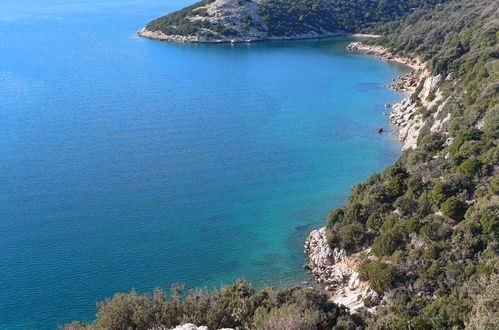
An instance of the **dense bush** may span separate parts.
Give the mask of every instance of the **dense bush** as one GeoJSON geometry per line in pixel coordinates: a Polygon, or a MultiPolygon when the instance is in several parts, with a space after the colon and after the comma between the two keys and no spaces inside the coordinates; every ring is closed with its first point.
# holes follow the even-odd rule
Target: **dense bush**
{"type": "Polygon", "coordinates": [[[268,287],[255,292],[246,281],[238,280],[234,284],[224,287],[219,291],[209,292],[205,290],[199,290],[184,292],[181,286],[173,286],[171,294],[167,295],[161,289],[157,289],[151,294],[138,294],[134,291],[128,294],[117,293],[113,298],[98,304],[99,311],[94,324],[85,324],[78,322],[74,322],[68,325],[65,329],[107,329],[111,330],[132,329],[149,329],[156,326],[174,327],[180,324],[191,323],[207,326],[211,329],[218,329],[226,327],[248,329],[331,329],[336,323],[337,318],[342,315],[347,317],[345,310],[332,303],[325,294],[313,290],[298,288],[275,290],[268,287]]]}
{"type": "Polygon", "coordinates": [[[379,236],[375,239],[372,245],[372,251],[375,255],[379,257],[388,256],[395,252],[403,242],[403,238],[401,234],[398,229],[391,229],[391,230],[384,232],[379,236]]]}
{"type": "Polygon", "coordinates": [[[458,220],[462,220],[467,209],[467,208],[466,204],[455,197],[451,197],[445,201],[442,205],[442,213],[447,216],[453,219],[458,220]]]}
{"type": "Polygon", "coordinates": [[[379,293],[382,293],[390,289],[392,289],[397,278],[395,269],[393,266],[376,261],[365,260],[359,268],[359,274],[363,280],[368,280],[373,290],[379,293]]]}

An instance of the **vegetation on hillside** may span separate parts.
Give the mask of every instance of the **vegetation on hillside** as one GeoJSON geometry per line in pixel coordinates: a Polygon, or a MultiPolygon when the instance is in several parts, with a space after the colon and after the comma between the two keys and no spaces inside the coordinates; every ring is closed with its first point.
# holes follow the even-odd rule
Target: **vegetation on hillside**
{"type": "MultiPolygon", "coordinates": [[[[417,8],[432,7],[447,0],[328,0],[264,0],[255,2],[259,4],[257,14],[263,23],[257,26],[257,30],[266,33],[267,37],[289,37],[313,32],[319,34],[326,32],[353,32],[380,22],[386,22],[399,18],[417,8]]],[[[160,31],[167,35],[196,36],[211,38],[233,38],[245,33],[246,29],[239,30],[225,19],[224,23],[210,19],[210,15],[206,9],[206,5],[211,4],[215,0],[203,0],[183,9],[154,20],[147,25],[146,29],[150,31],[160,31]]],[[[247,27],[258,24],[249,15],[241,19],[247,27]]],[[[244,6],[252,2],[249,0],[237,0],[238,5],[244,6]]]]}
{"type": "Polygon", "coordinates": [[[66,326],[67,330],[86,329],[150,329],[156,326],[172,327],[190,322],[200,325],[205,325],[212,329],[219,329],[227,327],[242,329],[331,329],[340,321],[350,319],[345,309],[332,303],[325,294],[309,289],[296,288],[275,290],[271,288],[264,288],[256,292],[250,287],[249,283],[243,280],[238,280],[234,284],[224,287],[219,291],[209,292],[205,290],[198,290],[187,292],[184,296],[183,287],[173,286],[169,295],[159,289],[150,294],[139,295],[135,292],[128,294],[117,294],[111,299],[98,304],[99,310],[96,321],[92,325],[88,325],[78,322],[74,322],[66,326]]]}
{"type": "Polygon", "coordinates": [[[422,7],[432,7],[444,1],[432,0],[359,0],[355,1],[347,0],[265,0],[262,4],[259,14],[268,27],[269,36],[289,36],[309,33],[311,29],[315,31],[344,32],[354,32],[377,23],[390,21],[403,16],[414,9],[422,7]]]}
{"type": "Polygon", "coordinates": [[[217,292],[194,291],[182,299],[178,289],[169,298],[160,290],[151,295],[121,294],[99,305],[100,311],[93,325],[72,324],[70,328],[86,327],[98,329],[146,328],[159,324],[172,326],[191,321],[215,329],[221,327],[237,327],[241,329],[452,329],[495,329],[499,321],[499,154],[499,36],[498,3],[494,0],[454,0],[445,4],[416,10],[404,19],[371,27],[384,35],[373,42],[383,44],[395,53],[423,57],[433,75],[445,77],[437,95],[428,95],[437,102],[431,107],[424,106],[426,100],[416,99],[426,120],[418,141],[418,149],[405,151],[398,161],[380,174],[375,174],[367,181],[354,186],[347,204],[331,212],[327,222],[328,242],[333,247],[342,247],[352,252],[371,247],[374,258],[365,258],[359,269],[361,278],[369,280],[372,288],[380,294],[379,301],[366,301],[367,305],[380,305],[376,316],[365,311],[349,316],[344,310],[329,302],[323,294],[300,288],[276,290],[266,288],[254,293],[245,282],[240,281],[217,292]],[[440,132],[433,132],[430,127],[437,121],[450,115],[440,132]]]}
{"type": "MultiPolygon", "coordinates": [[[[373,175],[367,182],[354,186],[348,204],[330,214],[327,226],[330,246],[339,246],[356,252],[370,245],[377,260],[365,260],[361,267],[361,276],[370,281],[373,289],[384,294],[384,307],[380,309],[377,317],[366,316],[372,328],[408,329],[440,329],[463,328],[471,322],[478,322],[476,300],[488,293],[476,289],[485,285],[494,286],[497,292],[499,220],[499,149],[497,145],[499,137],[499,36],[498,3],[493,0],[466,1],[459,0],[428,10],[418,10],[401,21],[390,23],[377,28],[385,36],[373,42],[384,44],[394,52],[412,56],[422,56],[432,73],[446,78],[440,89],[439,101],[430,108],[423,106],[423,100],[416,100],[426,120],[418,141],[418,148],[404,153],[397,162],[382,173],[373,175]],[[434,121],[444,118],[451,114],[442,132],[431,132],[434,121]]],[[[497,325],[499,300],[491,301],[490,310],[483,309],[480,313],[493,313],[497,325]]],[[[481,315],[485,320],[491,316],[481,315]]]]}

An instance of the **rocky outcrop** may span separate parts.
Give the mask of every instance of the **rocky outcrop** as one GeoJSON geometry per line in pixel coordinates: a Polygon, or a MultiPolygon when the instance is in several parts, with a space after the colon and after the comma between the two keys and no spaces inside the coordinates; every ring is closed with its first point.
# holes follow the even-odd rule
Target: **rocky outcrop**
{"type": "Polygon", "coordinates": [[[192,324],[189,323],[189,324],[180,325],[172,329],[173,330],[209,330],[208,327],[204,326],[197,327],[196,325],[192,324]]]}
{"type": "Polygon", "coordinates": [[[395,124],[398,128],[399,139],[403,142],[403,150],[417,148],[417,141],[422,130],[430,120],[432,125],[430,129],[434,133],[442,130],[444,124],[450,120],[450,113],[443,118],[439,119],[441,113],[446,105],[445,101],[441,103],[431,118],[424,118],[421,109],[431,109],[441,101],[443,96],[439,88],[444,79],[441,75],[431,76],[428,71],[418,71],[413,73],[416,78],[416,83],[405,84],[406,92],[413,94],[419,84],[423,84],[422,88],[417,95],[412,95],[405,98],[400,102],[394,105],[390,118],[393,124],[395,124]]]}
{"type": "Polygon", "coordinates": [[[326,228],[324,227],[311,232],[305,244],[305,253],[308,257],[309,261],[306,266],[314,276],[317,282],[323,284],[335,303],[344,305],[352,310],[355,310],[364,307],[364,298],[370,298],[374,299],[377,295],[370,287],[368,282],[361,281],[357,269],[360,263],[361,254],[369,256],[370,251],[368,250],[352,255],[348,255],[345,250],[335,248],[331,249],[327,242],[326,228]]]}
{"type": "Polygon", "coordinates": [[[138,35],[145,38],[153,40],[172,42],[186,43],[190,43],[199,42],[199,37],[197,36],[191,36],[171,35],[167,35],[160,31],[150,31],[145,28],[144,28],[138,32],[138,35]]]}
{"type": "MultiPolygon", "coordinates": [[[[411,67],[413,70],[387,86],[397,91],[406,93],[409,95],[400,102],[393,105],[390,117],[392,123],[398,127],[398,135],[403,144],[403,150],[416,148],[418,138],[424,123],[422,115],[417,113],[419,105],[416,99],[411,98],[410,94],[414,93],[421,81],[427,77],[428,73],[423,70],[425,64],[418,58],[413,59],[392,54],[385,47],[374,45],[367,45],[360,42],[352,42],[346,48],[351,51],[360,51],[383,60],[400,63],[411,67]]],[[[434,91],[438,78],[431,83],[425,84],[426,88],[422,89],[421,93],[425,99],[434,91]]]]}
{"type": "Polygon", "coordinates": [[[387,86],[388,87],[398,92],[408,93],[412,93],[416,88],[417,87],[420,80],[420,72],[415,70],[414,70],[396,79],[393,80],[395,81],[387,86]]]}
{"type": "Polygon", "coordinates": [[[399,92],[403,92],[408,94],[406,98],[392,106],[392,111],[390,115],[390,120],[398,129],[399,140],[403,143],[403,150],[412,149],[417,148],[417,141],[422,130],[430,119],[431,123],[430,131],[434,132],[441,131],[443,127],[449,120],[451,115],[442,116],[441,114],[446,105],[446,101],[441,102],[443,96],[439,88],[446,78],[440,75],[431,76],[425,68],[425,63],[418,58],[413,59],[392,54],[385,47],[374,45],[367,45],[360,42],[356,42],[348,44],[347,49],[353,51],[360,51],[384,60],[400,63],[411,67],[413,70],[393,82],[389,87],[399,92]],[[440,102],[441,103],[431,118],[424,118],[420,110],[423,108],[427,109],[431,109],[440,102]],[[417,95],[413,95],[422,82],[423,86],[417,95]]]}
{"type": "Polygon", "coordinates": [[[394,105],[392,113],[390,115],[390,121],[398,127],[398,134],[400,141],[403,143],[402,150],[415,149],[417,146],[417,141],[424,123],[423,120],[422,115],[417,113],[418,107],[417,102],[408,97],[394,105]]]}

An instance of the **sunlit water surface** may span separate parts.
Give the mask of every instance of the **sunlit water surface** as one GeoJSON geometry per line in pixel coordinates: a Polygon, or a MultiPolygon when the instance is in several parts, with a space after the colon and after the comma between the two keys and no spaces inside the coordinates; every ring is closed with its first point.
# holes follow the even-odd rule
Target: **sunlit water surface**
{"type": "Polygon", "coordinates": [[[244,276],[257,287],[266,284],[280,286],[300,283],[307,275],[303,269],[303,241],[310,230],[323,224],[328,210],[345,202],[351,186],[396,160],[400,147],[393,134],[376,135],[376,127],[390,128],[382,106],[403,97],[383,87],[404,69],[366,56],[344,52],[346,39],[225,45],[184,45],[161,43],[139,38],[134,33],[151,19],[190,3],[186,1],[3,0],[0,6],[0,329],[50,329],[75,319],[91,321],[96,311],[95,302],[132,288],[145,292],[157,286],[168,288],[173,282],[185,282],[187,287],[218,286],[244,276]]]}

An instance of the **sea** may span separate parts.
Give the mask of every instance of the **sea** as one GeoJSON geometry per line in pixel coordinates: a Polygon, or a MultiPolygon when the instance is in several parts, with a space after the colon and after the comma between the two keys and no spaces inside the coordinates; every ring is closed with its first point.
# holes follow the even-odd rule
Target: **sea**
{"type": "Polygon", "coordinates": [[[257,288],[268,285],[279,287],[298,285],[311,280],[304,268],[303,244],[310,230],[324,225],[329,211],[346,203],[351,187],[398,159],[401,147],[383,104],[400,101],[404,96],[384,87],[408,68],[344,50],[351,38],[233,44],[179,44],[159,42],[137,37],[136,32],[152,19],[191,4],[190,0],[149,1],[143,0],[2,0],[0,4],[0,329],[55,329],[73,320],[92,322],[97,311],[96,303],[124,291],[149,292],[158,286],[167,289],[174,283],[184,283],[187,288],[217,288],[243,277],[257,288]],[[377,134],[377,128],[385,128],[385,134],[377,134]]]}

